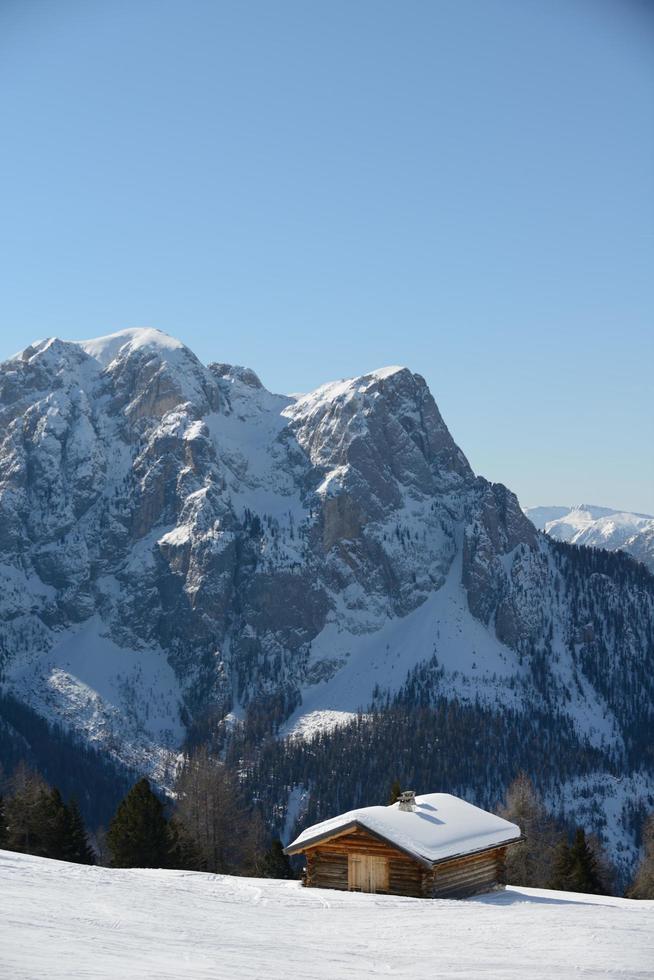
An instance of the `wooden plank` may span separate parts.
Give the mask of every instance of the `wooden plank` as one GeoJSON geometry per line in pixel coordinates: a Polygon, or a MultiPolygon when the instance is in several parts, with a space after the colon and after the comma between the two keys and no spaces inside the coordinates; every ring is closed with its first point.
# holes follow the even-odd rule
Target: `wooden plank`
{"type": "Polygon", "coordinates": [[[478,851],[469,855],[441,861],[435,862],[434,867],[439,872],[448,867],[456,867],[462,865],[466,865],[480,861],[484,861],[490,858],[497,859],[500,855],[505,853],[506,848],[495,848],[482,851],[478,851]]]}
{"type": "Polygon", "coordinates": [[[458,874],[442,879],[437,875],[434,884],[436,888],[446,888],[454,886],[459,883],[475,879],[496,879],[496,869],[491,867],[480,869],[470,869],[467,871],[462,871],[458,874]]]}
{"type": "Polygon", "coordinates": [[[349,887],[348,862],[352,855],[358,855],[366,861],[380,860],[387,865],[387,887],[377,889],[394,894],[422,897],[460,897],[493,888],[501,878],[507,847],[503,845],[438,862],[428,868],[381,838],[370,834],[363,828],[355,826],[333,837],[305,849],[307,864],[305,882],[307,886],[333,888],[344,891],[349,887]]]}
{"type": "Polygon", "coordinates": [[[389,860],[384,856],[350,851],[348,855],[348,889],[370,893],[388,893],[389,887],[389,860]]]}
{"type": "Polygon", "coordinates": [[[464,874],[471,872],[480,872],[485,869],[489,869],[496,873],[498,866],[496,861],[487,861],[487,862],[464,865],[444,871],[438,869],[435,874],[436,880],[446,880],[464,874]]]}
{"type": "MultiPolygon", "coordinates": [[[[341,890],[348,890],[348,864],[346,855],[326,855],[319,852],[311,854],[311,874],[307,876],[307,885],[315,887],[323,887],[341,890]]],[[[309,862],[307,868],[309,869],[309,862]]]]}
{"type": "Polygon", "coordinates": [[[445,869],[439,868],[435,868],[435,876],[437,880],[455,876],[461,873],[466,873],[472,871],[478,871],[485,868],[497,869],[498,865],[496,860],[489,860],[482,862],[472,862],[445,869]]]}
{"type": "Polygon", "coordinates": [[[506,848],[497,848],[470,855],[466,858],[458,858],[435,866],[430,892],[434,898],[459,898],[492,890],[497,884],[506,848]]]}
{"type": "Polygon", "coordinates": [[[465,874],[463,873],[457,878],[442,882],[436,879],[432,891],[433,897],[457,897],[479,891],[489,890],[497,884],[497,877],[496,872],[492,869],[483,871],[472,871],[465,874]]]}
{"type": "Polygon", "coordinates": [[[420,867],[409,862],[403,861],[391,860],[389,868],[389,891],[393,894],[397,894],[415,897],[422,897],[422,884],[423,872],[420,867]]]}

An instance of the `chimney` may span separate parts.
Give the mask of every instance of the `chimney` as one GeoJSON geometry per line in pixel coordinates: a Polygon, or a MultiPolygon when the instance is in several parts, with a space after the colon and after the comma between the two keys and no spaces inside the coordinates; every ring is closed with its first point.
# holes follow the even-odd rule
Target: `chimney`
{"type": "Polygon", "coordinates": [[[399,810],[409,812],[413,812],[415,809],[415,792],[411,790],[406,790],[401,792],[398,799],[399,805],[399,810]]]}

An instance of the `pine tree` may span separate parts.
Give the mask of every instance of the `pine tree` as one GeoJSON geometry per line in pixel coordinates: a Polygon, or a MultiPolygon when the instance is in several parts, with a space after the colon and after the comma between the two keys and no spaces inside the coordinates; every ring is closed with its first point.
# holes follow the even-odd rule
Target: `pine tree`
{"type": "Polygon", "coordinates": [[[94,863],[94,853],[89,843],[80,812],[76,802],[65,804],[59,789],[51,786],[37,773],[21,761],[10,779],[2,779],[2,788],[5,792],[4,801],[0,796],[0,847],[11,850],[53,859],[82,863],[94,863]]]}
{"type": "Polygon", "coordinates": [[[654,813],[649,816],[643,828],[643,848],[644,852],[642,860],[638,868],[633,882],[627,891],[627,897],[634,899],[654,899],[654,813]]]}
{"type": "Polygon", "coordinates": [[[604,894],[604,887],[599,875],[596,858],[587,840],[584,829],[578,828],[572,845],[570,849],[570,890],[577,892],[591,894],[604,894]]]}
{"type": "Polygon", "coordinates": [[[89,841],[77,802],[74,798],[65,808],[65,825],[64,860],[76,863],[90,865],[95,864],[95,856],[89,841]]]}
{"type": "Polygon", "coordinates": [[[570,846],[566,837],[562,836],[555,848],[553,858],[552,873],[547,886],[552,889],[559,890],[572,890],[571,885],[572,859],[570,846]]]}
{"type": "Polygon", "coordinates": [[[66,806],[57,787],[50,787],[38,776],[25,770],[18,776],[16,793],[7,801],[3,826],[5,830],[5,845],[8,849],[54,859],[89,864],[94,862],[93,852],[89,846],[79,809],[74,802],[66,806]]]}
{"type": "Polygon", "coordinates": [[[5,847],[9,850],[45,857],[59,857],[57,819],[60,815],[59,802],[48,785],[35,773],[24,767],[20,767],[13,779],[14,791],[5,804],[6,837],[5,847]]]}
{"type": "Polygon", "coordinates": [[[392,805],[397,802],[402,791],[401,784],[399,779],[395,778],[391,785],[389,794],[388,805],[392,805]]]}
{"type": "Polygon", "coordinates": [[[617,895],[616,884],[618,876],[617,868],[608,855],[604,845],[600,837],[596,834],[592,834],[587,837],[587,842],[595,860],[596,870],[601,886],[601,894],[612,895],[617,895]]]}
{"type": "Polygon", "coordinates": [[[169,853],[169,867],[181,870],[204,871],[203,858],[192,838],[184,826],[177,818],[173,817],[169,823],[170,846],[169,853]]]}
{"type": "Polygon", "coordinates": [[[41,830],[43,855],[56,860],[67,860],[66,854],[68,831],[68,813],[58,788],[54,787],[47,791],[43,800],[41,814],[42,826],[41,830]]]}
{"type": "Polygon", "coordinates": [[[261,877],[280,879],[291,879],[295,877],[289,858],[284,852],[282,844],[279,839],[275,839],[261,861],[259,867],[259,873],[261,877]]]}
{"type": "Polygon", "coordinates": [[[113,867],[130,868],[130,867],[159,868],[168,867],[172,863],[170,854],[171,840],[168,823],[165,817],[162,803],[152,791],[148,780],[143,778],[133,787],[119,806],[107,832],[107,841],[112,857],[111,863],[113,867]]]}

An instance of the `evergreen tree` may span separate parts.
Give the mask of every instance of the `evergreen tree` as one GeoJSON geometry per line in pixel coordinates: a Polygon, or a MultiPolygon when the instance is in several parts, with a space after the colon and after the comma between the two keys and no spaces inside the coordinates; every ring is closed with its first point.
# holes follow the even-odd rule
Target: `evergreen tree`
{"type": "Polygon", "coordinates": [[[14,792],[5,805],[5,815],[1,825],[4,835],[4,845],[8,849],[54,859],[82,863],[93,863],[93,853],[88,844],[83,823],[76,803],[65,804],[58,789],[47,785],[40,776],[20,766],[13,780],[14,792]]]}
{"type": "Polygon", "coordinates": [[[24,767],[19,767],[13,779],[14,791],[5,804],[6,836],[6,849],[46,857],[58,857],[58,837],[57,818],[60,814],[57,800],[50,789],[40,776],[24,767]]]}
{"type": "Polygon", "coordinates": [[[553,889],[592,894],[605,894],[606,886],[602,880],[599,870],[597,857],[582,828],[577,828],[572,845],[564,837],[559,843],[556,850],[552,877],[548,886],[553,889]]]}
{"type": "Polygon", "coordinates": [[[282,844],[279,839],[275,839],[261,861],[259,867],[259,873],[261,877],[280,879],[291,879],[295,877],[289,858],[284,852],[282,844]]]}
{"type": "Polygon", "coordinates": [[[649,816],[643,828],[643,857],[632,883],[627,892],[627,897],[634,899],[654,899],[654,813],[649,816]]]}
{"type": "Polygon", "coordinates": [[[586,838],[585,830],[578,828],[572,845],[570,849],[570,890],[581,893],[596,894],[604,894],[604,887],[599,874],[596,857],[586,838]]]}
{"type": "Polygon", "coordinates": [[[58,789],[54,787],[46,791],[42,805],[41,813],[42,825],[41,829],[43,852],[43,856],[58,860],[66,860],[68,829],[68,812],[58,789]]]}
{"type": "Polygon", "coordinates": [[[612,895],[619,894],[616,885],[618,877],[618,871],[615,865],[609,857],[601,839],[597,834],[590,834],[587,838],[588,845],[593,855],[595,861],[597,873],[601,887],[601,894],[612,895]]]}
{"type": "MultiPolygon", "coordinates": [[[[110,759],[101,749],[83,746],[75,736],[60,726],[49,723],[26,705],[22,704],[10,695],[0,692],[0,767],[3,763],[9,772],[27,768],[21,760],[29,756],[37,770],[43,774],[49,784],[57,786],[66,800],[84,790],[80,808],[87,825],[94,826],[107,821],[115,811],[118,804],[134,781],[133,775],[110,759]]],[[[13,791],[11,785],[3,786],[0,778],[0,792],[7,798],[13,791]]]]}
{"type": "Polygon", "coordinates": [[[388,805],[392,805],[397,802],[402,791],[401,786],[399,779],[395,778],[391,785],[389,794],[388,805]]]}
{"type": "Polygon", "coordinates": [[[148,780],[143,778],[131,789],[119,806],[107,832],[107,841],[112,857],[111,863],[113,867],[128,868],[132,867],[153,868],[169,867],[172,862],[171,853],[171,836],[162,803],[152,791],[148,780]]]}
{"type": "Polygon", "coordinates": [[[64,860],[76,863],[90,865],[95,864],[95,856],[89,841],[77,802],[74,798],[65,808],[65,821],[64,860]]]}
{"type": "Polygon", "coordinates": [[[566,836],[562,836],[555,848],[553,856],[552,873],[547,887],[557,890],[572,890],[571,885],[572,861],[571,850],[566,836]]]}
{"type": "Polygon", "coordinates": [[[5,848],[6,844],[6,836],[7,838],[6,829],[5,814],[4,801],[2,796],[0,796],[0,849],[5,848]]]}
{"type": "Polygon", "coordinates": [[[177,818],[173,817],[169,823],[170,845],[169,853],[170,857],[169,867],[182,870],[204,871],[204,864],[201,853],[185,827],[177,818]]]}

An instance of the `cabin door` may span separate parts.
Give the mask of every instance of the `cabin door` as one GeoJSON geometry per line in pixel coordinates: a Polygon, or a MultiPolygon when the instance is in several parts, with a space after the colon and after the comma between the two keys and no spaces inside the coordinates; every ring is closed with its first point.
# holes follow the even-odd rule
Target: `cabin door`
{"type": "Polygon", "coordinates": [[[389,877],[388,860],[384,857],[362,854],[350,853],[348,857],[348,889],[358,891],[372,893],[388,891],[389,877]]]}

